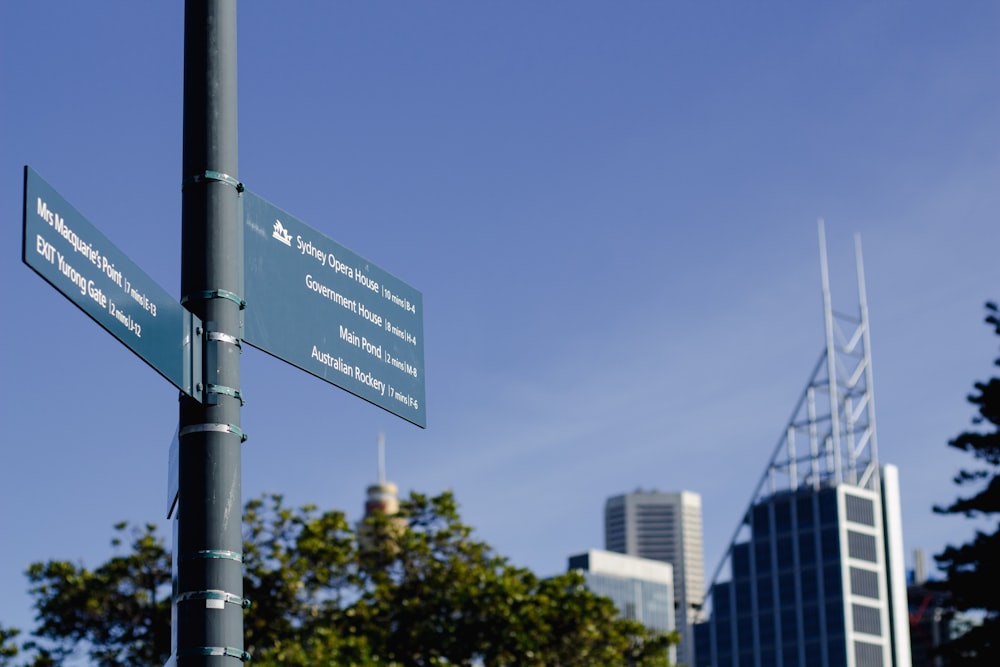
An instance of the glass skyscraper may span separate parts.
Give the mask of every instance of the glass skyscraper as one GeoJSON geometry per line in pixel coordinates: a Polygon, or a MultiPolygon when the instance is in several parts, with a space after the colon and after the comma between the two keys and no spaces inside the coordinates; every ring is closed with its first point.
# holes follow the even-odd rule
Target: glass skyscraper
{"type": "MultiPolygon", "coordinates": [[[[597,594],[611,599],[623,618],[638,621],[648,628],[658,632],[670,632],[675,629],[674,612],[673,569],[671,564],[599,550],[591,550],[585,553],[569,557],[568,569],[582,571],[588,589],[597,594]]],[[[675,652],[672,646],[670,652],[671,663],[675,660],[675,652]]]]}
{"type": "Polygon", "coordinates": [[[908,622],[900,524],[897,475],[892,465],[882,468],[881,494],[849,483],[779,492],[753,504],[745,518],[749,538],[733,545],[730,554],[730,579],[715,583],[710,594],[711,617],[695,626],[695,667],[885,667],[910,665],[908,622]]]}

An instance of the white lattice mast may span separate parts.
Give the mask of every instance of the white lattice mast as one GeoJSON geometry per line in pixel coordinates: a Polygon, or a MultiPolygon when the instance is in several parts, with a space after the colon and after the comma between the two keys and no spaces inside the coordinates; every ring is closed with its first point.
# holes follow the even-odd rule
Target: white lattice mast
{"type": "MultiPolygon", "coordinates": [[[[823,303],[825,342],[824,349],[760,480],[754,491],[745,516],[753,505],[772,495],[806,486],[816,489],[844,483],[877,491],[879,482],[868,311],[860,236],[855,236],[855,253],[858,289],[858,311],[856,315],[848,315],[835,310],[832,305],[824,222],[818,222],[823,303]]],[[[713,576],[711,586],[718,580],[743,527],[742,522],[735,533],[724,558],[713,576]]]]}
{"type": "Polygon", "coordinates": [[[860,237],[855,236],[855,249],[858,290],[858,310],[856,315],[848,315],[833,309],[832,302],[824,223],[819,221],[819,233],[825,340],[824,351],[773,455],[764,477],[754,494],[754,501],[783,490],[795,490],[804,484],[817,489],[822,486],[845,483],[872,489],[877,488],[878,470],[869,322],[860,237]],[[808,441],[808,452],[802,452],[798,446],[800,437],[808,441]]]}

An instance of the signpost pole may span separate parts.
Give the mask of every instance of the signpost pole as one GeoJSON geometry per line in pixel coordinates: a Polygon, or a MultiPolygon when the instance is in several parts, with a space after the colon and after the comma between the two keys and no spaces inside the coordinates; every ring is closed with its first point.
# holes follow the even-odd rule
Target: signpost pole
{"type": "Polygon", "coordinates": [[[178,537],[173,554],[178,564],[175,597],[177,608],[177,664],[222,666],[248,660],[243,641],[243,600],[241,454],[240,332],[243,280],[241,201],[242,185],[237,182],[237,99],[236,0],[187,0],[185,7],[183,133],[182,256],[181,301],[203,321],[203,402],[181,395],[179,412],[178,537]]]}

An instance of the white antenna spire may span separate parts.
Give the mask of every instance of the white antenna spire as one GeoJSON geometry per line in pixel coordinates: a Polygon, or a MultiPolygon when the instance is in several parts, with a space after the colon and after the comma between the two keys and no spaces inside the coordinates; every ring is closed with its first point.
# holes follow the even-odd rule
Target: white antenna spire
{"type": "Polygon", "coordinates": [[[380,432],[378,435],[378,485],[384,485],[386,481],[385,466],[385,438],[384,433],[380,432]]]}

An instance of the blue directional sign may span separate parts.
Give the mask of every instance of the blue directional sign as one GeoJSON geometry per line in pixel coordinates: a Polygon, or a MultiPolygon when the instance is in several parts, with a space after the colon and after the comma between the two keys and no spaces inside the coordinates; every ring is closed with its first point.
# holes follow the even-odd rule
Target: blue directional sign
{"type": "Polygon", "coordinates": [[[260,349],[422,427],[426,427],[423,339],[423,306],[420,292],[253,193],[244,192],[245,342],[260,349]]]}
{"type": "Polygon", "coordinates": [[[22,261],[180,390],[201,401],[200,375],[201,371],[200,344],[192,345],[201,326],[200,320],[166,292],[35,172],[25,166],[22,261]]]}

